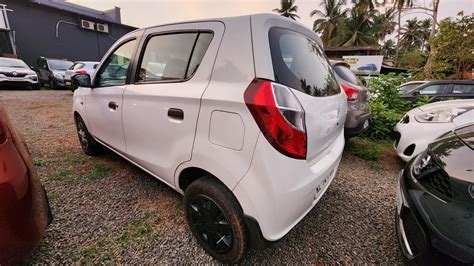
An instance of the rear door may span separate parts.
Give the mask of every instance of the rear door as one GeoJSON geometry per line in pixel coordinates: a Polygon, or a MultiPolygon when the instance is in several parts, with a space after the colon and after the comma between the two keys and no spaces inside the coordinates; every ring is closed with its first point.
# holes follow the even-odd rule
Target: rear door
{"type": "Polygon", "coordinates": [[[137,47],[138,41],[135,36],[118,44],[108,56],[101,66],[98,73],[94,79],[94,85],[89,94],[85,94],[86,102],[86,108],[89,130],[93,136],[119,152],[125,152],[125,143],[122,125],[122,114],[123,108],[122,104],[123,98],[123,93],[127,85],[127,78],[129,74],[133,57],[137,47]]]}
{"type": "Polygon", "coordinates": [[[271,54],[275,79],[277,83],[285,85],[293,89],[294,94],[297,96],[305,112],[305,117],[307,136],[307,160],[312,161],[316,159],[321,155],[336,142],[343,132],[347,108],[346,96],[341,90],[332,68],[319,45],[312,39],[300,33],[286,29],[274,27],[270,29],[269,33],[271,54]]]}
{"type": "Polygon", "coordinates": [[[127,87],[124,94],[124,101],[123,126],[125,135],[127,154],[130,158],[156,175],[169,184],[174,185],[174,172],[181,163],[190,160],[200,107],[201,97],[209,83],[213,66],[224,30],[223,24],[218,22],[204,22],[151,28],[146,31],[144,40],[141,46],[141,54],[134,78],[134,84],[127,87]]]}

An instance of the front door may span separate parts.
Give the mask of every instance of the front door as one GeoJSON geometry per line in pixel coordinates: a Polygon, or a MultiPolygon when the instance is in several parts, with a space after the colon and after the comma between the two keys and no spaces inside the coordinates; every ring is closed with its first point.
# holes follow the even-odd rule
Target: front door
{"type": "Polygon", "coordinates": [[[86,109],[88,120],[88,126],[89,130],[94,137],[116,150],[120,152],[125,152],[125,144],[122,126],[123,94],[125,89],[133,56],[136,49],[137,43],[137,39],[132,39],[121,44],[109,55],[100,68],[94,80],[93,89],[91,89],[90,94],[86,95],[86,109]]]}
{"type": "Polygon", "coordinates": [[[148,36],[144,42],[134,84],[126,87],[124,94],[124,104],[123,123],[126,142],[127,156],[159,177],[168,184],[174,186],[174,172],[181,163],[190,160],[200,107],[201,97],[209,82],[218,48],[224,29],[222,23],[193,23],[191,30],[189,25],[177,25],[160,27],[147,30],[144,36],[148,36]]]}

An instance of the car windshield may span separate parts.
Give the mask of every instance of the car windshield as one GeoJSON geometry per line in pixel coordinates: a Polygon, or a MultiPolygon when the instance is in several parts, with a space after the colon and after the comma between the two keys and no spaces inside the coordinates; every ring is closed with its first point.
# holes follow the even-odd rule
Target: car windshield
{"type": "Polygon", "coordinates": [[[65,70],[71,67],[74,63],[70,61],[62,60],[48,60],[49,67],[53,70],[65,70]]]}
{"type": "Polygon", "coordinates": [[[6,67],[23,68],[29,68],[27,64],[21,60],[17,59],[4,58],[0,58],[0,67],[6,67]]]}

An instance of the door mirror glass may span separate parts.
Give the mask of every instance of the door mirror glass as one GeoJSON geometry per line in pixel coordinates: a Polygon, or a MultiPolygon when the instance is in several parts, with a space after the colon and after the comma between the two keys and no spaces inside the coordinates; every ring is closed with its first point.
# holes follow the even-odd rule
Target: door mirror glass
{"type": "Polygon", "coordinates": [[[91,79],[89,74],[77,74],[72,77],[72,86],[76,89],[79,87],[91,87],[91,79]]]}

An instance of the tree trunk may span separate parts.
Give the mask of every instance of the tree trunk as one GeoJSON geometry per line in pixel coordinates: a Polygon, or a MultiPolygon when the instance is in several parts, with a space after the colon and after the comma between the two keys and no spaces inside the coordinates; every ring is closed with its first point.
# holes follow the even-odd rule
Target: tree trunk
{"type": "Polygon", "coordinates": [[[398,12],[398,21],[397,38],[396,50],[395,59],[395,66],[398,66],[398,61],[400,45],[400,41],[401,23],[401,9],[399,9],[398,12]]]}
{"type": "MultiPolygon", "coordinates": [[[[435,36],[436,32],[437,17],[439,4],[440,0],[433,0],[433,8],[432,21],[432,25],[428,43],[431,44],[435,36]]],[[[424,68],[424,76],[425,80],[429,80],[431,78],[432,66],[433,61],[436,53],[435,49],[432,48],[434,47],[430,47],[430,49],[428,59],[426,64],[424,68]]]]}

